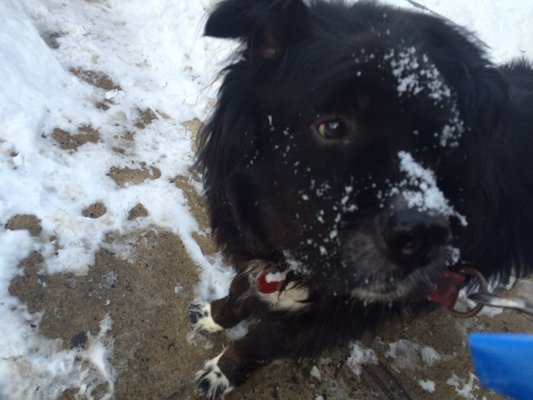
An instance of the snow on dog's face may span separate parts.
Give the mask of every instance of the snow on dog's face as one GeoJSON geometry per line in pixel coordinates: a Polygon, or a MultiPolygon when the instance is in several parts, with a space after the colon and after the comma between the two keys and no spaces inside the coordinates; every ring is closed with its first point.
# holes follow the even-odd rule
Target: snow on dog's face
{"type": "Polygon", "coordinates": [[[351,295],[362,300],[387,302],[425,295],[445,268],[458,260],[458,252],[454,247],[468,221],[461,211],[464,158],[461,149],[469,122],[462,119],[462,66],[453,59],[462,47],[470,45],[460,34],[448,38],[449,53],[434,55],[433,46],[438,46],[438,27],[419,27],[428,30],[423,37],[415,28],[407,31],[399,12],[392,18],[375,5],[331,6],[326,3],[315,3],[311,11],[301,1],[259,1],[253,6],[246,0],[233,0],[248,6],[246,15],[224,14],[224,7],[213,13],[205,32],[211,36],[244,38],[246,44],[241,61],[229,67],[221,92],[220,102],[208,130],[212,132],[201,158],[213,160],[206,173],[206,186],[220,197],[220,210],[214,211],[214,225],[222,224],[230,218],[236,227],[215,231],[219,241],[236,253],[273,258],[278,253],[311,285],[327,288],[331,292],[351,295]],[[217,25],[218,17],[225,23],[217,25]]]}
{"type": "Polygon", "coordinates": [[[253,188],[260,227],[275,247],[282,250],[299,272],[318,284],[370,301],[391,301],[415,294],[423,295],[447,265],[453,263],[449,219],[461,217],[451,200],[439,187],[439,168],[444,156],[458,147],[464,129],[452,92],[425,54],[417,55],[415,48],[378,50],[366,43],[352,40],[350,48],[341,50],[315,39],[294,46],[285,66],[276,72],[276,88],[265,88],[261,143],[254,157],[240,172],[240,178],[253,188]],[[311,55],[320,56],[317,63],[309,65],[311,55]]]}

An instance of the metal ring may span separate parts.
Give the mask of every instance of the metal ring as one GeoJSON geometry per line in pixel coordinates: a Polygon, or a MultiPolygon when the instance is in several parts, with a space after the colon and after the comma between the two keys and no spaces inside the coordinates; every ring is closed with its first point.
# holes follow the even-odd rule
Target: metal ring
{"type": "MultiPolygon", "coordinates": [[[[468,275],[478,280],[480,287],[482,293],[488,293],[488,284],[485,278],[481,273],[481,272],[474,268],[469,266],[464,266],[459,272],[465,275],[468,275]]],[[[453,315],[458,318],[470,318],[475,316],[483,309],[484,305],[479,303],[476,306],[469,310],[465,311],[458,311],[452,308],[447,310],[453,315]]]]}

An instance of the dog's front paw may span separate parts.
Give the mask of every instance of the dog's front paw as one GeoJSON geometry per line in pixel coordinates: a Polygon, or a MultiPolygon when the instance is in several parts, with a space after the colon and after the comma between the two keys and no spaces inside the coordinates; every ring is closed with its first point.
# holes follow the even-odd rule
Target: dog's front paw
{"type": "Polygon", "coordinates": [[[211,308],[210,303],[204,302],[195,302],[190,305],[188,309],[188,315],[189,321],[193,324],[195,331],[205,333],[215,333],[223,330],[224,328],[215,322],[212,317],[211,312],[211,308]]]}
{"type": "Polygon", "coordinates": [[[207,400],[217,400],[222,398],[233,389],[233,387],[218,365],[218,362],[223,353],[220,354],[220,355],[206,362],[203,368],[196,373],[195,380],[199,389],[207,400]]]}

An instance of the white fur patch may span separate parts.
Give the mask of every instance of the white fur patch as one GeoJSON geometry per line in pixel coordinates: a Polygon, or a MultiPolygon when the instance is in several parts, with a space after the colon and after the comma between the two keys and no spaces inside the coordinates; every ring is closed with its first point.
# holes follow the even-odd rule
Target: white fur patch
{"type": "Polygon", "coordinates": [[[212,333],[221,332],[224,328],[215,322],[212,317],[211,312],[211,306],[209,302],[202,302],[193,303],[189,308],[189,318],[192,319],[193,318],[197,320],[193,324],[194,330],[203,332],[212,333]]]}
{"type": "Polygon", "coordinates": [[[223,373],[217,363],[224,353],[223,351],[221,354],[205,363],[203,369],[199,370],[195,375],[195,379],[198,385],[198,387],[203,393],[206,400],[214,400],[221,399],[225,395],[233,390],[233,388],[228,379],[223,373]]]}
{"type": "MultiPolygon", "coordinates": [[[[272,310],[295,312],[308,308],[309,291],[306,287],[298,286],[294,282],[290,282],[281,292],[276,291],[271,293],[264,293],[256,289],[255,293],[258,298],[269,305],[272,310]]],[[[257,281],[259,277],[268,266],[263,260],[252,260],[249,264],[247,270],[251,287],[256,288],[257,281]]],[[[273,271],[265,276],[265,280],[268,284],[273,281],[282,281],[286,278],[288,271],[273,271]]]]}
{"type": "Polygon", "coordinates": [[[353,289],[351,292],[351,296],[356,299],[370,303],[379,302],[383,303],[395,301],[402,298],[406,297],[410,291],[408,287],[404,285],[398,284],[398,286],[393,290],[386,292],[374,291],[370,289],[362,288],[353,289]]]}
{"type": "Polygon", "coordinates": [[[308,307],[308,303],[306,303],[309,297],[309,292],[307,288],[298,286],[292,282],[289,283],[285,289],[280,292],[268,293],[262,293],[258,291],[258,297],[263,301],[268,303],[273,310],[296,312],[304,309],[308,307]]]}

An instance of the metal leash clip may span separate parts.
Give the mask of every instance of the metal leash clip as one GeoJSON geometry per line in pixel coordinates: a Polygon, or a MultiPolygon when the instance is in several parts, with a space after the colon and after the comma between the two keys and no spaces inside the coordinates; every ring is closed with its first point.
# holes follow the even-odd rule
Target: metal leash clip
{"type": "Polygon", "coordinates": [[[487,293],[473,293],[468,296],[469,299],[485,306],[507,308],[514,309],[528,314],[533,315],[533,303],[521,298],[515,298],[499,296],[493,294],[487,293]]]}

